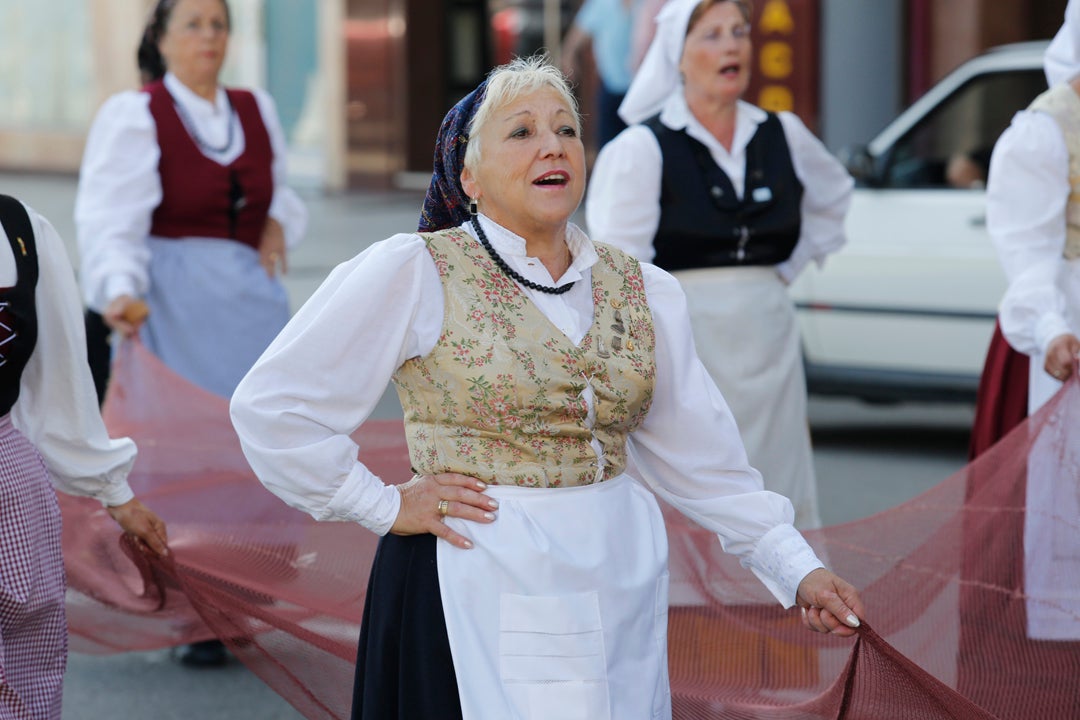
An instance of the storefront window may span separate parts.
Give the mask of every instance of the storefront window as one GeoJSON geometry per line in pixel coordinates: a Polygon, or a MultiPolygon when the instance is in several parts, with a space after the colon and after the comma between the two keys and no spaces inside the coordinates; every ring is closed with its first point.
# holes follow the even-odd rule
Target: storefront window
{"type": "Polygon", "coordinates": [[[0,127],[7,129],[29,128],[58,131],[81,129],[87,124],[94,111],[91,25],[88,18],[85,0],[52,0],[46,3],[10,2],[0,3],[0,27],[4,28],[4,41],[0,46],[0,127]]]}

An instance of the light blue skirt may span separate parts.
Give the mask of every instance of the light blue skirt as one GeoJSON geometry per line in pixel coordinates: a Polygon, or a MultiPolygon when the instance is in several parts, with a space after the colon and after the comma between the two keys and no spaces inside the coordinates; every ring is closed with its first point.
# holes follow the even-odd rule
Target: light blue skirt
{"type": "Polygon", "coordinates": [[[288,296],[278,277],[270,278],[259,262],[258,252],[249,246],[234,241],[213,239],[185,239],[179,240],[151,238],[147,241],[151,251],[149,272],[150,288],[146,298],[151,313],[139,332],[142,342],[172,370],[198,386],[226,398],[230,397],[241,379],[289,320],[288,296]]]}

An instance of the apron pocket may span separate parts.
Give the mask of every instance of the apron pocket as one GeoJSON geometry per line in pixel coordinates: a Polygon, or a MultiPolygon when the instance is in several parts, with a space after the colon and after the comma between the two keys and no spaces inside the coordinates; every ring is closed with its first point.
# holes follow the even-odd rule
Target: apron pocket
{"type": "Polygon", "coordinates": [[[518,719],[525,720],[610,720],[607,681],[607,668],[598,595],[594,591],[560,596],[531,596],[503,594],[500,599],[500,672],[506,693],[518,719]]]}

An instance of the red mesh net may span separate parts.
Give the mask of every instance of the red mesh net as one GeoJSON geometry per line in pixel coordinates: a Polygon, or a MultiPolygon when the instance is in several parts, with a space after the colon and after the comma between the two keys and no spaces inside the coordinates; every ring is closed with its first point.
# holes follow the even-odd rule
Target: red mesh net
{"type": "MultiPolygon", "coordinates": [[[[783,611],[749,572],[721,552],[715,537],[668,511],[672,583],[669,642],[674,717],[681,720],[764,718],[1060,718],[1076,716],[1080,699],[1080,631],[1079,450],[1068,434],[1080,419],[1080,385],[1073,381],[1041,411],[969,466],[908,503],[863,520],[807,533],[807,537],[835,571],[859,587],[871,615],[855,640],[824,637],[804,630],[795,611],[783,611]],[[1044,490],[1031,494],[1028,469],[1044,490]],[[1026,508],[1030,494],[1040,507],[1026,508]]],[[[62,497],[72,648],[86,653],[152,649],[219,635],[242,661],[308,718],[348,718],[355,646],[375,536],[355,525],[315,522],[267,493],[246,467],[222,399],[200,392],[173,375],[142,348],[128,345],[118,359],[105,413],[111,433],[133,436],[141,450],[131,481],[137,493],[168,522],[172,557],[153,561],[117,542],[118,531],[96,503],[62,497]]],[[[368,422],[359,436],[364,461],[387,479],[410,476],[400,420],[368,422]]]]}

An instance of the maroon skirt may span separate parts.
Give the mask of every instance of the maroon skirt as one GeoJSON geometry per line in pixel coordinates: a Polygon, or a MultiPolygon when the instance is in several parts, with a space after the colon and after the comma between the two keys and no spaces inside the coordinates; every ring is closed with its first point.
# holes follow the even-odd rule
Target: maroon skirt
{"type": "Polygon", "coordinates": [[[1003,336],[999,323],[996,323],[979,383],[975,413],[969,448],[969,460],[973,460],[1007,434],[1027,417],[1029,371],[1029,357],[1018,352],[1011,347],[1003,336]]]}
{"type": "Polygon", "coordinates": [[[65,580],[61,551],[61,519],[55,492],[42,458],[26,437],[13,426],[9,414],[0,417],[0,717],[40,720],[59,720],[61,716],[62,682],[67,656],[67,631],[64,608],[65,580]]]}

